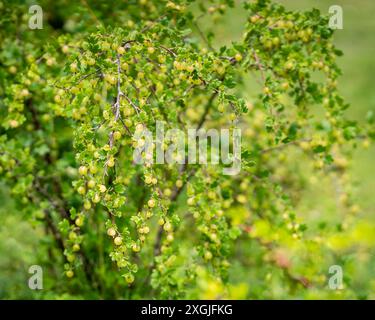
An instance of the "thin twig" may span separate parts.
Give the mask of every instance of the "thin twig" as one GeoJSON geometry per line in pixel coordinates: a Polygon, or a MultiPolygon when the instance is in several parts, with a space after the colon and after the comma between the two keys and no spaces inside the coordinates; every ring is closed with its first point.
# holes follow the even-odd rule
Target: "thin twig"
{"type": "Polygon", "coordinates": [[[312,140],[307,138],[305,139],[291,141],[287,143],[275,146],[265,149],[263,149],[260,153],[264,154],[275,150],[282,149],[288,146],[292,145],[296,145],[302,142],[308,142],[312,140]]]}

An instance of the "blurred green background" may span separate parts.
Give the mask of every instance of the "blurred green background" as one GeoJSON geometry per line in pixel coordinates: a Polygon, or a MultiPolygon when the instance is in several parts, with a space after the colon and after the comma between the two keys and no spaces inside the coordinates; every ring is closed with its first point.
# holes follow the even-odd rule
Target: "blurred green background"
{"type": "MultiPolygon", "coordinates": [[[[375,111],[375,97],[374,82],[372,77],[375,73],[375,40],[374,36],[375,28],[375,0],[279,0],[289,10],[310,10],[315,7],[320,10],[322,14],[328,14],[330,6],[337,5],[342,6],[344,26],[342,30],[336,30],[334,38],[336,46],[344,52],[344,56],[338,59],[338,63],[344,75],[339,79],[339,89],[345,100],[349,102],[351,107],[347,112],[348,117],[356,120],[360,123],[365,123],[366,114],[370,111],[375,111]]],[[[356,218],[371,231],[375,222],[375,175],[374,168],[375,146],[373,145],[366,149],[360,146],[354,153],[349,172],[354,186],[353,195],[361,210],[356,218]]],[[[375,260],[373,244],[370,244],[368,249],[358,247],[354,253],[344,258],[338,255],[333,263],[344,263],[344,282],[350,282],[350,286],[355,292],[357,298],[375,299],[375,260]],[[351,277],[345,278],[345,272],[351,277]]],[[[327,179],[317,180],[304,190],[304,199],[298,209],[302,213],[308,224],[314,223],[314,217],[322,217],[333,226],[340,223],[344,213],[340,212],[340,207],[337,203],[334,187],[328,177],[327,179]]],[[[239,7],[228,13],[224,23],[212,24],[206,27],[214,30],[220,36],[215,43],[218,47],[229,43],[234,39],[240,39],[243,25],[246,21],[246,17],[239,7]]],[[[250,287],[252,281],[257,281],[256,275],[251,276],[251,271],[245,271],[238,267],[233,273],[238,281],[250,275],[250,287]]],[[[270,288],[273,297],[286,298],[282,288],[270,288]]],[[[312,293],[306,297],[315,298],[324,298],[324,296],[312,293]]],[[[327,293],[325,298],[340,298],[334,294],[327,293]]],[[[202,29],[206,26],[202,22],[202,29]]]]}
{"type": "MultiPolygon", "coordinates": [[[[372,78],[375,74],[375,0],[283,0],[279,1],[290,9],[308,10],[314,7],[320,9],[322,13],[327,13],[330,5],[342,5],[344,12],[344,29],[336,31],[335,38],[337,46],[344,51],[345,55],[338,61],[343,73],[339,86],[344,97],[351,104],[350,115],[360,122],[364,122],[366,113],[370,110],[375,110],[375,92],[372,78]]],[[[12,200],[6,189],[0,185],[0,298],[12,299],[19,298],[36,298],[36,293],[29,289],[27,283],[29,266],[49,257],[39,256],[47,253],[36,251],[39,241],[43,241],[40,230],[25,220],[21,211],[15,216],[12,200]]],[[[350,169],[356,186],[355,196],[362,209],[361,214],[363,220],[375,223],[375,177],[373,161],[375,157],[375,145],[366,150],[362,149],[357,150],[350,169]]],[[[246,19],[240,5],[237,9],[230,9],[224,18],[224,22],[215,25],[215,32],[220,36],[215,41],[215,46],[227,44],[232,40],[239,39],[246,19]]],[[[335,202],[324,187],[306,190],[306,206],[310,210],[335,206],[335,202]]],[[[364,283],[373,281],[375,272],[374,265],[374,256],[370,259],[364,259],[365,263],[355,260],[353,273],[358,283],[354,284],[360,292],[364,283]]],[[[204,19],[202,29],[211,27],[204,24],[204,19]]],[[[374,294],[366,297],[375,298],[374,294]]]]}

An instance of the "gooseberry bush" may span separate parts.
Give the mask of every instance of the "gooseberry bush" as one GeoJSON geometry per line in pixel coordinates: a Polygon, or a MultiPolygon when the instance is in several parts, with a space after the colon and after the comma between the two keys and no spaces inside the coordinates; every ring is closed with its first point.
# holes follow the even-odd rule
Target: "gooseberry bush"
{"type": "MultiPolygon", "coordinates": [[[[60,1],[44,0],[38,2],[43,10],[43,29],[28,28],[28,5],[20,1],[3,1],[0,6],[0,98],[1,113],[0,158],[1,179],[10,191],[18,211],[42,232],[39,250],[47,256],[39,262],[50,278],[49,290],[43,290],[41,297],[68,293],[73,297],[134,299],[141,298],[176,299],[180,298],[237,299],[251,298],[328,297],[334,294],[344,297],[356,297],[348,282],[345,290],[334,293],[327,288],[329,265],[346,263],[340,253],[350,255],[353,243],[369,233],[369,228],[355,220],[361,209],[351,194],[351,184],[347,169],[353,148],[361,144],[367,146],[374,135],[372,114],[368,116],[368,125],[359,126],[344,115],[348,106],[337,90],[337,80],[341,73],[335,59],[343,53],[332,44],[333,31],[328,26],[328,17],[315,10],[303,12],[287,10],[275,1],[259,0],[238,3],[230,0],[200,1],[187,0],[93,1],[60,1]],[[143,152],[143,163],[134,163],[134,149],[144,145],[144,140],[134,135],[146,128],[154,133],[157,121],[163,121],[166,128],[186,131],[190,128],[241,130],[241,171],[235,175],[223,175],[224,163],[210,164],[191,163],[175,156],[176,163],[156,164],[143,152]],[[301,206],[309,182],[328,176],[337,184],[340,213],[340,225],[310,226],[301,206]],[[202,19],[214,21],[214,26],[234,7],[240,6],[247,16],[241,38],[221,47],[215,46],[216,32],[201,26],[202,19]]],[[[173,137],[162,144],[163,151],[173,142],[173,137]]]]}

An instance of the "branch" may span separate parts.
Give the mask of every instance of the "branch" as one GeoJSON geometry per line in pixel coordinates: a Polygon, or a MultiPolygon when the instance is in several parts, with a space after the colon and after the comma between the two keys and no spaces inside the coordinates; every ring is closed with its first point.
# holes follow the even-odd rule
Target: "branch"
{"type": "MultiPolygon", "coordinates": [[[[173,202],[177,201],[178,198],[187,183],[193,176],[196,170],[192,170],[180,188],[176,187],[174,189],[171,197],[171,201],[173,202]]],[[[207,116],[212,105],[212,103],[215,98],[218,92],[214,92],[211,96],[205,107],[205,110],[198,124],[198,130],[203,125],[206,120],[207,116]]],[[[163,234],[163,228],[164,227],[160,226],[157,233],[155,242],[154,247],[154,256],[156,256],[160,254],[162,234],[163,234]]],[[[185,163],[181,166],[180,172],[180,176],[181,175],[185,174],[188,168],[188,163],[187,159],[185,159],[185,163]]],[[[153,268],[154,264],[151,266],[151,270],[153,268]]]]}
{"type": "Polygon", "coordinates": [[[206,44],[208,46],[209,50],[214,51],[214,49],[209,42],[199,26],[197,21],[193,22],[194,25],[198,31],[198,32],[200,36],[206,44]]]}
{"type": "Polygon", "coordinates": [[[256,66],[257,66],[261,73],[261,76],[264,84],[265,81],[264,68],[260,61],[260,60],[258,56],[254,50],[253,49],[253,54],[256,62],[256,66]]]}
{"type": "Polygon", "coordinates": [[[218,91],[215,91],[211,96],[208,101],[205,107],[204,111],[200,120],[197,126],[197,130],[199,130],[203,125],[206,120],[210,110],[212,106],[212,104],[218,93],[218,91]]]}
{"type": "Polygon", "coordinates": [[[159,45],[159,47],[163,49],[168,52],[168,53],[174,57],[175,57],[177,56],[175,52],[168,48],[162,45],[159,45]]]}
{"type": "MultiPolygon", "coordinates": [[[[131,131],[130,130],[124,122],[121,116],[120,111],[120,102],[121,96],[125,96],[123,92],[121,90],[121,68],[120,57],[118,54],[117,56],[116,62],[117,66],[117,94],[115,102],[112,107],[112,111],[115,116],[115,121],[120,120],[123,126],[130,135],[131,135],[131,131]]],[[[110,134],[110,146],[112,144],[113,130],[110,134]]]]}
{"type": "Polygon", "coordinates": [[[291,145],[296,145],[302,142],[308,142],[312,140],[308,138],[306,138],[304,139],[291,141],[287,143],[275,146],[265,149],[261,150],[261,154],[267,153],[275,150],[282,149],[291,145]]]}

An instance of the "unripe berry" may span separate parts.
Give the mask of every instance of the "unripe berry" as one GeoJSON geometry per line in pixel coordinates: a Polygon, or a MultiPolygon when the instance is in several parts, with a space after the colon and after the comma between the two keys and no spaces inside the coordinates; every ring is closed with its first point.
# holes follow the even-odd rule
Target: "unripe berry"
{"type": "Polygon", "coordinates": [[[172,226],[170,222],[166,222],[163,227],[163,229],[167,232],[173,231],[172,230],[172,226]]]}
{"type": "Polygon", "coordinates": [[[208,8],[208,12],[211,14],[215,12],[216,10],[216,8],[212,6],[208,8]]]}
{"type": "Polygon", "coordinates": [[[177,78],[176,77],[173,81],[173,83],[176,87],[177,86],[181,83],[179,79],[177,78]]]}
{"type": "Polygon", "coordinates": [[[70,232],[68,238],[69,236],[69,240],[75,240],[77,238],[77,234],[73,231],[70,232]]]}
{"type": "Polygon", "coordinates": [[[161,55],[159,55],[158,58],[159,63],[164,63],[166,60],[165,56],[161,55]]]}
{"type": "Polygon", "coordinates": [[[242,55],[239,53],[238,52],[235,56],[235,60],[238,62],[242,60],[242,55]]]}
{"type": "Polygon", "coordinates": [[[22,89],[20,94],[22,98],[23,97],[27,97],[29,94],[29,90],[27,89],[22,89]]]}
{"type": "Polygon", "coordinates": [[[116,77],[112,75],[107,74],[104,76],[104,80],[109,83],[111,84],[115,84],[117,80],[116,81],[116,77]]]}
{"type": "Polygon", "coordinates": [[[74,62],[70,65],[70,69],[72,72],[76,72],[78,69],[77,63],[75,62],[74,62]]]}
{"type": "Polygon", "coordinates": [[[88,188],[94,188],[96,183],[95,180],[89,180],[87,184],[88,188]]]}
{"type": "Polygon", "coordinates": [[[176,184],[176,187],[181,188],[183,185],[183,181],[181,180],[177,180],[175,184],[176,184]]]}
{"type": "Polygon", "coordinates": [[[368,149],[370,145],[370,140],[369,139],[365,139],[363,142],[363,144],[362,144],[365,149],[368,149]]]}
{"type": "Polygon", "coordinates": [[[91,165],[90,167],[90,171],[93,175],[94,174],[98,172],[98,168],[94,165],[91,165]]]}
{"type": "Polygon", "coordinates": [[[121,46],[117,48],[117,53],[121,55],[125,53],[125,48],[121,46]]]}
{"type": "Polygon", "coordinates": [[[273,42],[270,40],[266,40],[268,41],[265,41],[264,45],[265,49],[269,50],[272,49],[273,45],[273,42]]]}
{"type": "Polygon", "coordinates": [[[211,233],[210,237],[213,242],[217,242],[218,241],[218,237],[216,233],[211,233]]]}
{"type": "Polygon", "coordinates": [[[148,234],[150,232],[150,228],[147,226],[146,225],[143,229],[143,233],[146,234],[148,234]]]}
{"type": "Polygon", "coordinates": [[[213,257],[212,253],[210,251],[206,251],[204,255],[204,259],[207,260],[211,260],[213,257]]]}
{"type": "Polygon", "coordinates": [[[66,271],[66,275],[68,278],[72,278],[74,276],[74,272],[72,270],[68,270],[66,271]]]}
{"type": "Polygon", "coordinates": [[[188,65],[186,68],[186,70],[190,73],[192,73],[194,71],[194,67],[192,65],[188,65]]]}
{"type": "Polygon", "coordinates": [[[237,195],[237,201],[242,204],[246,203],[247,199],[245,195],[241,194],[237,195]]]}
{"type": "Polygon", "coordinates": [[[289,83],[287,82],[283,82],[281,85],[281,87],[285,90],[287,90],[289,87],[289,83]]]}
{"type": "Polygon", "coordinates": [[[117,261],[117,264],[118,268],[125,268],[127,265],[128,264],[126,260],[124,258],[123,260],[117,261]]]}
{"type": "Polygon", "coordinates": [[[99,194],[96,193],[92,199],[93,203],[99,203],[101,199],[99,195],[99,194]]]}
{"type": "Polygon", "coordinates": [[[82,186],[80,186],[77,190],[79,194],[84,195],[86,192],[86,188],[82,186]]]}
{"type": "Polygon", "coordinates": [[[244,191],[248,188],[248,182],[249,181],[245,180],[241,182],[240,187],[241,190],[244,191]]]}
{"type": "Polygon", "coordinates": [[[10,66],[8,70],[11,74],[16,74],[17,72],[17,68],[14,66],[10,66]]]}
{"type": "Polygon", "coordinates": [[[122,237],[118,236],[114,239],[115,246],[116,245],[118,246],[122,244],[122,237]]]}
{"type": "Polygon", "coordinates": [[[80,250],[80,245],[78,244],[74,244],[72,248],[73,251],[76,252],[80,250]]]}
{"type": "Polygon", "coordinates": [[[218,210],[217,212],[217,216],[221,217],[221,216],[225,215],[224,214],[223,210],[218,210]]]}
{"type": "Polygon", "coordinates": [[[84,207],[86,210],[90,210],[91,208],[91,202],[87,200],[84,202],[84,207]]]}
{"type": "Polygon", "coordinates": [[[69,49],[70,48],[66,45],[64,45],[61,50],[63,50],[61,51],[65,54],[68,53],[69,49]]]}
{"type": "Polygon", "coordinates": [[[134,281],[134,276],[131,274],[126,274],[125,277],[126,282],[129,284],[133,283],[134,281]]]}
{"type": "Polygon", "coordinates": [[[153,208],[155,205],[155,200],[153,199],[148,200],[148,203],[147,203],[150,208],[153,208]]]}
{"type": "Polygon", "coordinates": [[[87,60],[87,64],[91,66],[95,65],[96,61],[94,60],[96,59],[90,58],[87,60]]]}
{"type": "Polygon", "coordinates": [[[105,42],[101,43],[101,48],[104,50],[109,50],[110,48],[110,44],[108,42],[105,42]]]}
{"type": "Polygon", "coordinates": [[[223,260],[221,264],[223,267],[228,268],[230,265],[229,261],[227,260],[223,260]]]}
{"type": "Polygon", "coordinates": [[[272,39],[272,44],[277,47],[280,43],[280,38],[277,37],[272,39]]]}
{"type": "Polygon", "coordinates": [[[166,197],[167,197],[171,196],[172,192],[171,189],[167,188],[163,190],[165,191],[163,192],[166,197]]]}
{"type": "Polygon", "coordinates": [[[102,96],[100,94],[96,93],[95,92],[94,99],[96,101],[101,101],[102,100],[102,96]]]}
{"type": "Polygon", "coordinates": [[[43,114],[42,118],[40,119],[44,122],[46,122],[50,121],[51,117],[49,114],[43,114]]]}
{"type": "Polygon", "coordinates": [[[135,242],[132,246],[133,253],[134,252],[139,252],[140,250],[139,244],[138,246],[135,242]]]}
{"type": "Polygon", "coordinates": [[[305,151],[310,150],[311,148],[311,147],[310,143],[306,141],[302,141],[301,143],[300,141],[300,147],[305,151]]]}
{"type": "Polygon", "coordinates": [[[292,70],[294,66],[294,63],[291,61],[287,61],[285,65],[285,68],[288,70],[292,70]]]}
{"type": "Polygon", "coordinates": [[[166,239],[168,240],[166,241],[170,243],[173,242],[174,238],[173,234],[169,233],[171,234],[168,234],[166,239]]]}
{"type": "Polygon", "coordinates": [[[80,166],[79,169],[79,174],[83,176],[87,175],[87,171],[88,171],[86,166],[80,166]]]}
{"type": "Polygon", "coordinates": [[[117,131],[115,131],[113,135],[113,136],[115,140],[119,140],[121,137],[121,132],[117,131]]]}
{"type": "Polygon", "coordinates": [[[126,120],[125,118],[125,125],[129,127],[131,127],[133,125],[133,121],[131,119],[127,118],[126,120]]]}
{"type": "Polygon", "coordinates": [[[114,228],[110,228],[107,230],[107,234],[112,237],[114,237],[116,234],[116,230],[114,228]]]}
{"type": "Polygon", "coordinates": [[[259,16],[255,15],[251,17],[250,20],[252,23],[256,23],[259,19],[259,16]]]}
{"type": "Polygon", "coordinates": [[[207,193],[208,198],[212,200],[216,198],[216,193],[213,191],[212,190],[208,191],[208,195],[207,193]]]}
{"type": "Polygon", "coordinates": [[[107,166],[109,167],[113,167],[115,164],[114,160],[115,159],[111,158],[107,161],[107,166]]]}
{"type": "Polygon", "coordinates": [[[9,123],[10,127],[14,128],[18,127],[19,123],[17,120],[10,120],[9,123]]]}
{"type": "Polygon", "coordinates": [[[77,219],[76,217],[75,224],[79,227],[83,226],[84,221],[82,217],[78,217],[77,219]]]}
{"type": "Polygon", "coordinates": [[[223,208],[229,208],[231,205],[231,201],[229,200],[225,200],[223,203],[223,208]]]}
{"type": "Polygon", "coordinates": [[[183,69],[183,65],[179,62],[178,61],[174,61],[174,63],[173,63],[175,68],[180,71],[183,69]]]}

